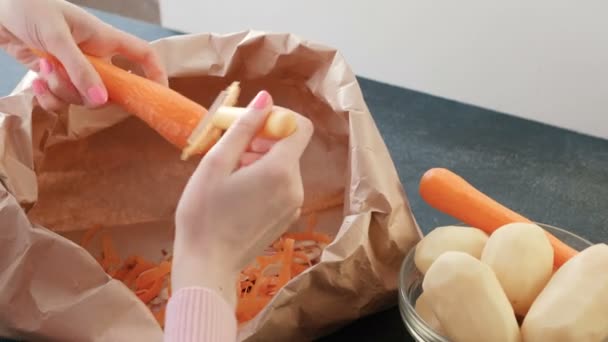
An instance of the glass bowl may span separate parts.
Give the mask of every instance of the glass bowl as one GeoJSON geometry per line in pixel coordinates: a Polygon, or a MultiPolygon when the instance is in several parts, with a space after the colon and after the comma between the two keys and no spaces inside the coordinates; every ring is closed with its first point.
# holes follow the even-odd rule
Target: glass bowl
{"type": "MultiPolygon", "coordinates": [[[[414,261],[415,246],[409,252],[403,262],[401,267],[399,279],[399,310],[403,321],[412,337],[419,342],[450,342],[447,338],[442,336],[436,332],[427,324],[422,320],[415,310],[415,304],[417,299],[422,292],[422,285],[423,275],[417,270],[414,261]]],[[[544,224],[536,223],[559,239],[573,248],[579,251],[586,248],[593,244],[579,236],[565,230],[544,224]]]]}

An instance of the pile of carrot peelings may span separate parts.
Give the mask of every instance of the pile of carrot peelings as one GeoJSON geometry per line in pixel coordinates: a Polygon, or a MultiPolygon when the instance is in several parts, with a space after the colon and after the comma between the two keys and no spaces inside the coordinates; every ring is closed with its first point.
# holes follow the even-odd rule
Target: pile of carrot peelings
{"type": "MultiPolygon", "coordinates": [[[[242,271],[237,282],[237,292],[238,298],[236,315],[239,323],[247,322],[257,315],[283,286],[293,278],[319,262],[322,251],[332,240],[328,235],[315,231],[317,219],[314,212],[308,215],[307,225],[305,231],[286,233],[276,241],[260,256],[242,271]]],[[[170,278],[172,257],[166,252],[162,251],[162,260],[157,264],[137,255],[131,255],[122,261],[109,234],[101,232],[101,254],[96,258],[104,271],[114,278],[122,282],[138,296],[149,308],[160,325],[164,328],[165,308],[171,294],[171,287],[170,278]]],[[[82,247],[87,249],[95,235],[101,230],[101,226],[96,226],[85,233],[81,242],[82,247]]]]}
{"type": "MultiPolygon", "coordinates": [[[[122,261],[116,250],[113,242],[109,234],[101,232],[101,253],[97,259],[102,268],[113,278],[122,282],[150,309],[159,324],[164,328],[164,318],[166,305],[170,296],[171,292],[170,274],[171,270],[171,257],[162,249],[162,259],[159,263],[155,263],[137,255],[131,255],[122,261]]],[[[81,244],[85,249],[89,246],[90,242],[96,233],[101,230],[101,226],[96,226],[85,233],[82,239],[81,244]]]]}
{"type": "Polygon", "coordinates": [[[257,315],[283,286],[294,277],[319,262],[322,250],[332,241],[328,235],[313,230],[316,225],[316,217],[314,213],[308,216],[308,223],[305,231],[285,234],[266,250],[265,254],[257,257],[255,261],[243,270],[238,281],[237,292],[238,299],[237,310],[237,317],[239,324],[248,321],[257,315]]]}

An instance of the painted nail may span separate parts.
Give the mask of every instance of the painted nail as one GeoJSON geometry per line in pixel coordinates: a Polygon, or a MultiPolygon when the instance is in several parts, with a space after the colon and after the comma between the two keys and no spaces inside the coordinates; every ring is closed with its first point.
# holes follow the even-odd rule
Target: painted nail
{"type": "Polygon", "coordinates": [[[269,102],[270,97],[269,93],[265,91],[260,91],[257,95],[253,101],[252,100],[253,106],[252,104],[253,109],[260,110],[264,109],[268,104],[269,102]]]}
{"type": "Polygon", "coordinates": [[[103,87],[99,86],[94,86],[90,88],[89,88],[87,92],[88,97],[91,102],[95,105],[102,105],[106,103],[108,99],[108,95],[106,90],[103,87]]]}
{"type": "Polygon", "coordinates": [[[37,79],[33,81],[32,86],[34,93],[39,96],[44,94],[46,92],[47,88],[47,87],[44,81],[40,79],[37,79]]]}
{"type": "Polygon", "coordinates": [[[39,65],[40,70],[43,75],[48,75],[53,71],[53,67],[51,63],[46,59],[44,59],[44,58],[40,60],[39,65]]]}

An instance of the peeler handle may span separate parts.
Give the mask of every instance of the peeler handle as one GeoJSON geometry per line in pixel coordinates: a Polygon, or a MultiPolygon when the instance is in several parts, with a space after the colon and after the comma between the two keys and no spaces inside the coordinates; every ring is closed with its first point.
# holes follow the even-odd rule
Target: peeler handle
{"type": "MultiPolygon", "coordinates": [[[[259,136],[266,138],[278,140],[289,136],[295,131],[297,125],[295,115],[292,111],[279,107],[274,107],[270,114],[268,116],[259,134],[259,136]]],[[[246,112],[247,108],[237,107],[233,107],[223,106],[218,109],[211,121],[214,126],[223,130],[227,130],[238,118],[246,112]]]]}

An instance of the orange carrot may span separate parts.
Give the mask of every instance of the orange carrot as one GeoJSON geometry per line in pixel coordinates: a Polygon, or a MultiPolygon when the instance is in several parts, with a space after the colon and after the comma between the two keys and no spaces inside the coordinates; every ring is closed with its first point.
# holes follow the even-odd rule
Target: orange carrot
{"type": "MultiPolygon", "coordinates": [[[[489,234],[504,225],[517,222],[533,223],[530,220],[500,204],[474,187],[462,178],[451,171],[443,168],[434,168],[427,171],[423,176],[420,182],[419,192],[424,201],[437,210],[453,217],[471,226],[481,229],[489,234]]],[[[579,252],[567,245],[548,232],[546,232],[548,238],[554,249],[554,265],[558,268],[579,252]]]]}
{"type": "Polygon", "coordinates": [[[181,149],[187,146],[187,141],[192,132],[207,111],[204,107],[171,89],[149,80],[123,70],[98,58],[89,57],[90,61],[100,75],[104,84],[107,88],[110,100],[119,105],[128,112],[140,118],[167,140],[181,149]]]}
{"type": "MultiPolygon", "coordinates": [[[[188,138],[203,116],[207,114],[207,110],[202,106],[168,87],[162,85],[145,78],[129,72],[99,58],[86,55],[88,60],[99,74],[108,92],[108,97],[110,101],[118,105],[127,112],[136,116],[146,123],[168,141],[180,149],[186,148],[188,138]]],[[[58,67],[62,67],[56,58],[44,52],[34,51],[38,56],[49,59],[58,67]]]]}

